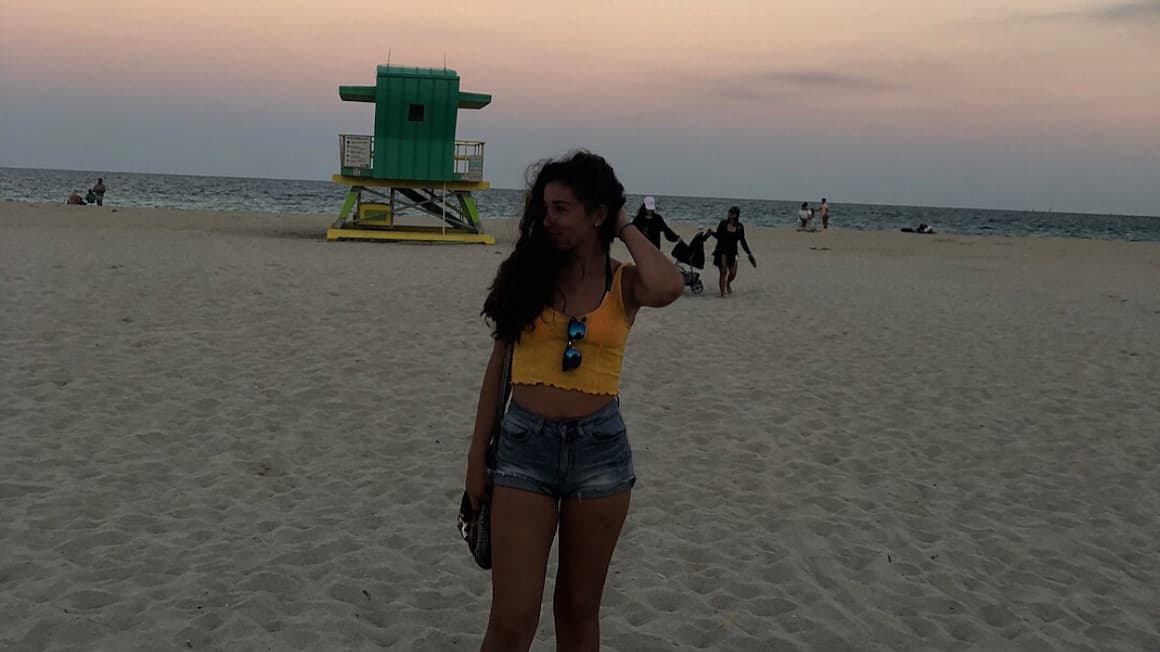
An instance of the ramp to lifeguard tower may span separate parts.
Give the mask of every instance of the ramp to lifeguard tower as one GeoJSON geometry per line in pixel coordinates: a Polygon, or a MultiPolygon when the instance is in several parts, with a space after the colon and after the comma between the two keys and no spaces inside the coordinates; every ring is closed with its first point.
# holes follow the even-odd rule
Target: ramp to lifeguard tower
{"type": "Polygon", "coordinates": [[[421,210],[437,217],[444,217],[445,210],[443,205],[434,201],[434,198],[425,198],[419,191],[409,188],[398,188],[398,192],[413,203],[413,207],[421,210]]]}
{"type": "Polygon", "coordinates": [[[417,189],[407,188],[397,188],[396,191],[412,203],[411,207],[438,218],[454,226],[478,232],[481,226],[478,210],[473,197],[466,193],[454,193],[458,201],[452,203],[446,194],[441,198],[434,192],[426,196],[417,189]]]}

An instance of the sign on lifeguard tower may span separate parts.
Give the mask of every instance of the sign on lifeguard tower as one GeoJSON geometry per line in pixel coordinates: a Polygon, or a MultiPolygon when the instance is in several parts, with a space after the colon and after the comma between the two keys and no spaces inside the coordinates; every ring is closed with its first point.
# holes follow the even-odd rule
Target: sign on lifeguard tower
{"type": "Polygon", "coordinates": [[[340,172],[331,179],[350,188],[337,221],[327,233],[328,240],[357,239],[493,243],[495,238],[483,233],[477,207],[471,193],[491,187],[483,178],[484,142],[456,140],[458,109],[482,109],[491,102],[491,95],[460,91],[460,78],[454,70],[417,68],[379,65],[375,86],[339,86],[341,100],[375,103],[374,135],[339,135],[340,172]],[[423,218],[426,223],[403,223],[399,218],[409,214],[423,218]]]}
{"type": "Polygon", "coordinates": [[[372,148],[373,136],[343,135],[340,138],[340,151],[343,168],[353,168],[356,172],[363,168],[372,169],[372,148]]]}

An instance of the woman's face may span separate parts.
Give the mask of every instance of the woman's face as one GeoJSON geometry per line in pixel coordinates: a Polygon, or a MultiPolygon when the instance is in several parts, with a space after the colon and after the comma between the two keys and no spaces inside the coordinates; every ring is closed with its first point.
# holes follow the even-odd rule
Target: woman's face
{"type": "Polygon", "coordinates": [[[581,245],[598,238],[598,228],[602,217],[597,213],[589,214],[584,205],[575,195],[571,187],[559,182],[550,182],[545,186],[544,201],[546,209],[544,227],[554,247],[560,251],[570,251],[581,245]]]}
{"type": "Polygon", "coordinates": [[[731,211],[730,210],[727,214],[727,220],[734,223],[738,220],[739,216],[735,213],[731,211]]]}

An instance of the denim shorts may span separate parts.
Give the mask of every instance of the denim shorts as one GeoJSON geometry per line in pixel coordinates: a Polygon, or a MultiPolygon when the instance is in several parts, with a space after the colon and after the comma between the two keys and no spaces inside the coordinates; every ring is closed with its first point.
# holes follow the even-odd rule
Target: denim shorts
{"type": "Polygon", "coordinates": [[[495,485],[529,491],[557,498],[597,498],[615,495],[631,489],[635,483],[632,454],[618,402],[614,399],[607,406],[588,416],[575,419],[547,419],[511,402],[503,418],[495,451],[492,478],[495,485]]]}

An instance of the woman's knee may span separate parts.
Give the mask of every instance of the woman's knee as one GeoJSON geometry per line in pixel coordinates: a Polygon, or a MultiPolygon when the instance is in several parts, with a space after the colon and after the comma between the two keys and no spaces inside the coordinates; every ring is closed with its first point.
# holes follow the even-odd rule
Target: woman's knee
{"type": "Polygon", "coordinates": [[[502,644],[501,648],[507,648],[526,649],[531,643],[535,636],[539,622],[539,604],[534,609],[526,608],[511,608],[493,609],[488,624],[487,640],[502,644]]]}
{"type": "Polygon", "coordinates": [[[590,624],[598,621],[601,601],[599,596],[582,596],[570,591],[565,587],[561,587],[561,590],[557,590],[553,600],[553,611],[556,622],[576,626],[590,624]]]}

